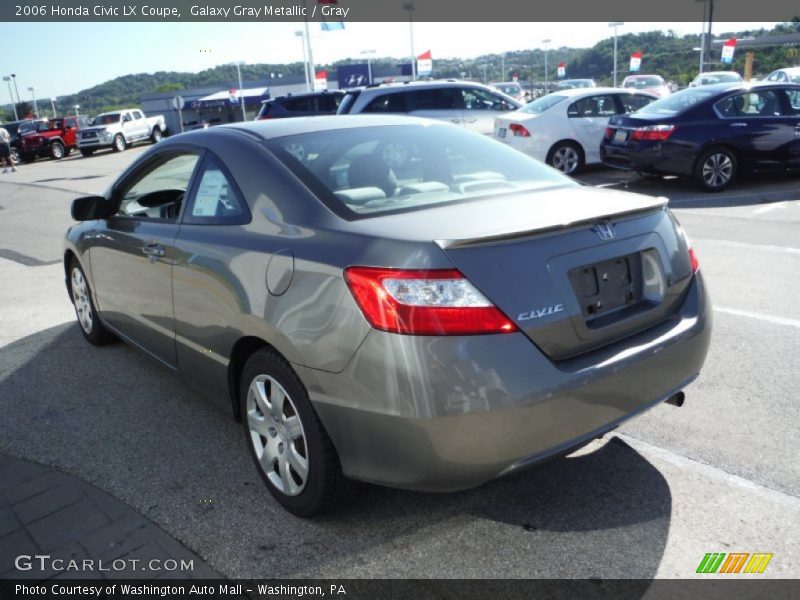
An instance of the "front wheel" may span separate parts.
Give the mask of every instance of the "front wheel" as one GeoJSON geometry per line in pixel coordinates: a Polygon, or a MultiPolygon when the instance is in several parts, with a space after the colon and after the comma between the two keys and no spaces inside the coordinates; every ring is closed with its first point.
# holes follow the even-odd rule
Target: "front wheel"
{"type": "Polygon", "coordinates": [[[161,141],[163,136],[161,131],[159,127],[154,127],[154,128],[151,135],[151,144],[155,144],[161,141]]]}
{"type": "Polygon", "coordinates": [[[89,286],[84,273],[77,260],[73,259],[70,264],[70,289],[78,323],[85,338],[93,345],[99,346],[111,343],[117,339],[99,320],[91,295],[89,286]]]}
{"type": "Polygon", "coordinates": [[[65,149],[63,145],[58,142],[54,142],[51,146],[50,150],[50,154],[51,158],[55,160],[59,160],[65,156],[65,149]]]}
{"type": "Polygon", "coordinates": [[[353,491],[353,482],[344,477],[334,448],[311,404],[304,386],[286,361],[273,350],[263,349],[253,354],[245,364],[242,374],[239,399],[245,434],[250,453],[262,478],[273,497],[288,511],[300,518],[318,515],[344,500],[353,491]]]}
{"type": "Polygon", "coordinates": [[[582,149],[576,144],[571,142],[562,142],[553,147],[550,152],[547,161],[548,164],[565,174],[570,175],[576,174],[583,166],[584,161],[582,149]]]}
{"type": "Polygon", "coordinates": [[[126,142],[124,138],[121,134],[118,134],[114,137],[112,147],[114,152],[123,152],[126,148],[126,142]]]}
{"type": "Polygon", "coordinates": [[[709,149],[700,156],[695,167],[695,178],[704,191],[711,192],[723,191],[734,181],[738,168],[737,158],[728,148],[718,147],[709,149]]]}

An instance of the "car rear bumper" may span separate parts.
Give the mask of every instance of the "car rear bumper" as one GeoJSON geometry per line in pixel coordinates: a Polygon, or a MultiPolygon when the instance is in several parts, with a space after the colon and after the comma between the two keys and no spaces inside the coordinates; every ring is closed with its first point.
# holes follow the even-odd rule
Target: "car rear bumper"
{"type": "Polygon", "coordinates": [[[693,174],[695,155],[693,151],[679,145],[660,143],[641,143],[635,147],[617,146],[604,141],[600,147],[600,158],[603,164],[618,169],[687,176],[693,174]]]}
{"type": "Polygon", "coordinates": [[[569,360],[552,362],[522,333],[487,336],[441,337],[401,336],[372,330],[345,370],[336,374],[295,366],[339,454],[345,474],[353,478],[401,488],[441,492],[465,489],[571,450],[670,397],[697,376],[707,354],[712,323],[701,274],[694,277],[680,312],[669,320],[625,340],[569,360]]]}

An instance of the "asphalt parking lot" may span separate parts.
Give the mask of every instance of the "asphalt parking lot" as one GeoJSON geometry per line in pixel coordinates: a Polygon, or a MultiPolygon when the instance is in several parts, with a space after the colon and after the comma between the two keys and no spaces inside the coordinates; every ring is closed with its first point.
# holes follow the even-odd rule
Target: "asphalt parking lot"
{"type": "Polygon", "coordinates": [[[228,577],[509,577],[691,578],[706,552],[767,552],[775,554],[763,577],[796,577],[800,563],[800,541],[795,530],[800,518],[800,429],[800,302],[800,177],[751,178],[721,194],[707,195],[681,180],[641,180],[628,174],[596,168],[580,176],[587,183],[667,196],[692,240],[714,302],[714,336],[703,374],[688,390],[684,407],[660,406],[571,457],[462,493],[447,495],[417,494],[368,486],[351,507],[320,520],[298,520],[279,508],[266,492],[248,456],[240,426],[217,411],[158,364],[123,344],[97,349],[83,342],[65,291],[60,239],[70,223],[69,204],[75,196],[99,192],[145,148],[23,165],[17,173],[0,176],[0,452],[54,466],[94,484],[132,506],[228,577]]]}

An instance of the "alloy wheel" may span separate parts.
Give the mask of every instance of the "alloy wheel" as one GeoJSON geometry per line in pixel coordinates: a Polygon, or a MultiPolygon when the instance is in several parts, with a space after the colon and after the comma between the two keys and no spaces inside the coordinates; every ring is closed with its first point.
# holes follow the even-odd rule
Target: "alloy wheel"
{"type": "Polygon", "coordinates": [[[726,185],[732,176],[734,168],[733,163],[728,155],[720,152],[709,155],[702,167],[702,179],[709,188],[716,188],[726,185]]]}
{"type": "Polygon", "coordinates": [[[289,496],[296,496],[302,492],[308,479],[309,470],[308,449],[306,435],[296,407],[286,390],[273,378],[267,375],[259,375],[253,379],[248,389],[246,404],[247,420],[251,440],[259,465],[272,485],[281,492],[289,496]]]}
{"type": "Polygon", "coordinates": [[[73,268],[71,276],[71,285],[73,300],[78,320],[81,327],[86,334],[91,334],[93,326],[92,308],[88,293],[88,289],[82,273],[79,268],[73,268]]]}
{"type": "Polygon", "coordinates": [[[572,174],[577,168],[580,161],[580,157],[576,149],[571,146],[561,146],[555,150],[552,157],[552,166],[565,174],[572,174]]]}

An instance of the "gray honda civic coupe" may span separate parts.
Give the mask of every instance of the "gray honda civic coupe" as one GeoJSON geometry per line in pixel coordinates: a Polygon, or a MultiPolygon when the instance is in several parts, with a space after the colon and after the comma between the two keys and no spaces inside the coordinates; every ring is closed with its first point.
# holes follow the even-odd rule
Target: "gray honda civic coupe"
{"type": "Polygon", "coordinates": [[[359,481],[413,490],[447,492],[469,488],[574,450],[660,403],[683,404],[683,389],[697,377],[707,355],[712,314],[696,256],[665,199],[587,187],[502,144],[453,125],[421,119],[370,115],[302,118],[229,125],[177,135],[151,148],[122,173],[103,195],[75,199],[64,254],[66,283],[82,334],[95,346],[122,339],[160,361],[242,422],[247,446],[267,487],[278,502],[297,516],[313,516],[343,501],[359,481]]]}

